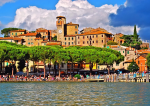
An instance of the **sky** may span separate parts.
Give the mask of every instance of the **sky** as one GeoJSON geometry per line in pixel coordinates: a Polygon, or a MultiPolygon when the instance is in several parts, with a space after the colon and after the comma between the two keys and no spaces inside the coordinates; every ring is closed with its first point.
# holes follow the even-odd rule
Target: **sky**
{"type": "MultiPolygon", "coordinates": [[[[56,17],[60,15],[66,17],[66,23],[71,22],[79,24],[79,30],[82,30],[83,28],[90,27],[96,28],[100,27],[105,29],[113,34],[120,33],[122,33],[126,35],[131,34],[133,34],[134,26],[135,25],[137,25],[137,31],[140,36],[141,39],[146,40],[150,40],[150,20],[149,22],[150,16],[150,7],[149,9],[150,0],[0,0],[0,31],[4,28],[12,27],[26,29],[30,31],[34,31],[38,28],[42,27],[48,29],[48,30],[52,30],[56,29],[56,17]]],[[[2,36],[3,37],[4,36],[0,34],[0,36],[2,36]]]]}

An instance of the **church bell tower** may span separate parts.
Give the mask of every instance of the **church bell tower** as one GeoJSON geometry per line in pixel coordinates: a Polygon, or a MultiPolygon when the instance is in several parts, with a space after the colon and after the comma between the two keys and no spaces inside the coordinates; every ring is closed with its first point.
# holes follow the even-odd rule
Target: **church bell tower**
{"type": "Polygon", "coordinates": [[[63,16],[57,16],[56,19],[57,19],[56,23],[57,29],[57,41],[59,41],[63,42],[64,38],[64,24],[66,24],[66,18],[63,16]]]}

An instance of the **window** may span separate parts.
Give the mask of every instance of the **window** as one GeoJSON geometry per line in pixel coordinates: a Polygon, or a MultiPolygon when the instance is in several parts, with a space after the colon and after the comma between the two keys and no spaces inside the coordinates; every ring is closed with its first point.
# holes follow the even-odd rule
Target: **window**
{"type": "Polygon", "coordinates": [[[32,39],[31,38],[31,40],[32,40],[32,39]]]}
{"type": "Polygon", "coordinates": [[[17,32],[15,35],[17,36],[17,32]]]}
{"type": "Polygon", "coordinates": [[[84,35],[83,38],[84,40],[84,35]]]}
{"type": "Polygon", "coordinates": [[[127,54],[129,54],[129,51],[127,51],[127,54]]]}
{"type": "Polygon", "coordinates": [[[79,35],[78,38],[79,40],[79,35]]]}
{"type": "Polygon", "coordinates": [[[70,37],[67,39],[70,40],[70,37]]]}
{"type": "Polygon", "coordinates": [[[29,40],[29,39],[28,38],[28,40],[29,40]]]}
{"type": "Polygon", "coordinates": [[[30,45],[30,42],[28,42],[28,45],[30,45]]]}
{"type": "Polygon", "coordinates": [[[93,37],[94,39],[94,34],[93,37]]]}
{"type": "Polygon", "coordinates": [[[85,43],[83,40],[83,45],[85,43]]]}
{"type": "Polygon", "coordinates": [[[77,34],[77,31],[75,31],[75,34],[77,34]]]}
{"type": "Polygon", "coordinates": [[[124,67],[124,62],[123,65],[124,67]]]}
{"type": "Polygon", "coordinates": [[[66,46],[66,41],[65,44],[66,46]]]}
{"type": "Polygon", "coordinates": [[[12,34],[13,36],[13,33],[12,34]]]}
{"type": "Polygon", "coordinates": [[[99,70],[99,65],[98,68],[99,70]]]}
{"type": "Polygon", "coordinates": [[[78,45],[80,43],[78,40],[78,45]]]}
{"type": "Polygon", "coordinates": [[[87,37],[88,39],[88,36],[87,37]]]}
{"type": "Polygon", "coordinates": [[[120,65],[116,63],[116,66],[118,66],[120,65]]]}
{"type": "Polygon", "coordinates": [[[73,36],[72,39],[73,41],[73,36]]]}
{"type": "Polygon", "coordinates": [[[96,40],[96,43],[98,43],[98,40],[96,40]]]}
{"type": "Polygon", "coordinates": [[[93,42],[94,44],[94,41],[93,42]]]}
{"type": "Polygon", "coordinates": [[[124,54],[124,51],[123,52],[124,54]]]}
{"type": "Polygon", "coordinates": [[[46,43],[43,44],[46,45],[46,43]]]}
{"type": "Polygon", "coordinates": [[[22,34],[22,33],[21,32],[21,34],[22,34]]]}
{"type": "Polygon", "coordinates": [[[65,39],[66,41],[66,36],[65,39]]]}
{"type": "Polygon", "coordinates": [[[68,42],[68,45],[70,45],[70,42],[68,42]]]}
{"type": "Polygon", "coordinates": [[[33,45],[33,42],[30,43],[33,45]]]}
{"type": "Polygon", "coordinates": [[[102,36],[103,38],[103,33],[102,36]]]}
{"type": "Polygon", "coordinates": [[[98,37],[98,35],[95,36],[98,37]]]}
{"type": "Polygon", "coordinates": [[[73,41],[72,44],[73,46],[73,41]]]}
{"type": "Polygon", "coordinates": [[[102,42],[103,44],[103,39],[102,42]]]}
{"type": "Polygon", "coordinates": [[[75,29],[77,29],[77,26],[75,26],[75,29]]]}
{"type": "Polygon", "coordinates": [[[88,45],[88,40],[87,43],[88,45]]]}

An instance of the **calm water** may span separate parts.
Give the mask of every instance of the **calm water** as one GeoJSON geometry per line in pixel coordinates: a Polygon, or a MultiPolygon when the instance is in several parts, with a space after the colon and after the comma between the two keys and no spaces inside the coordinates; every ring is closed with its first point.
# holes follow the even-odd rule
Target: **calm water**
{"type": "Polygon", "coordinates": [[[9,106],[14,106],[18,105],[27,106],[33,105],[32,106],[48,105],[46,106],[79,106],[89,105],[92,106],[96,106],[105,105],[103,106],[110,105],[122,105],[120,106],[127,105],[134,105],[139,106],[143,105],[147,106],[150,105],[150,83],[112,83],[92,82],[83,83],[81,82],[39,82],[35,83],[0,83],[0,106],[6,105],[9,106]]]}

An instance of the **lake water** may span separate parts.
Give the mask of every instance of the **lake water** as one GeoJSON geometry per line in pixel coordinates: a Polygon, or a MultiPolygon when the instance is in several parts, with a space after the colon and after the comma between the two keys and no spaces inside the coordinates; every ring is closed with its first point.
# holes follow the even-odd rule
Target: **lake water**
{"type": "Polygon", "coordinates": [[[120,106],[129,105],[134,105],[139,106],[143,105],[148,106],[150,105],[150,83],[113,83],[93,82],[36,82],[34,83],[0,83],[0,106],[6,105],[9,106],[17,106],[15,105],[22,106],[31,106],[29,105],[36,106],[44,105],[51,106],[83,106],[87,105],[92,106],[98,106],[105,105],[103,106],[110,105],[122,105],[120,106]]]}

